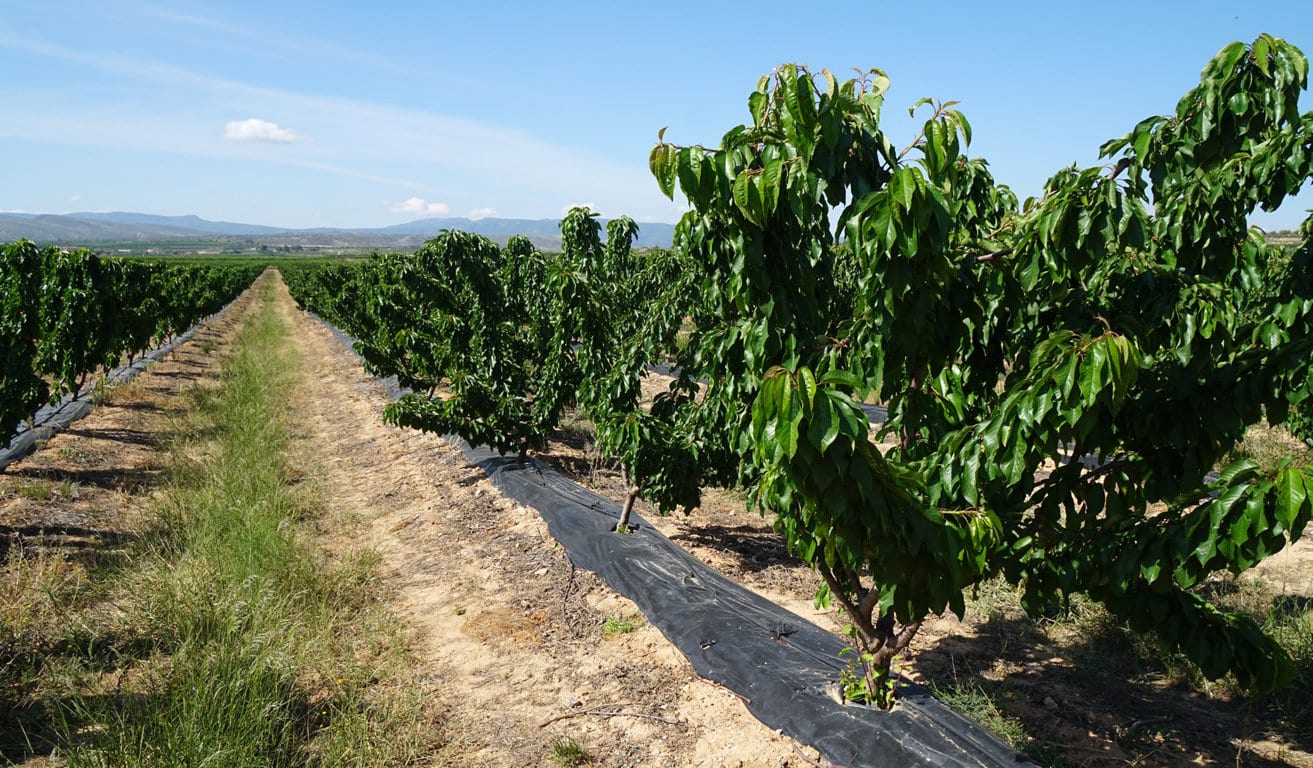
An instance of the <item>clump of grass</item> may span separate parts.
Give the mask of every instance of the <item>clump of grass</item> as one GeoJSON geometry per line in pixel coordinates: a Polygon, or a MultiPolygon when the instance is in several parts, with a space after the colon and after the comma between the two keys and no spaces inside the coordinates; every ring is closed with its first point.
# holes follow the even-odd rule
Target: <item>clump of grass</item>
{"type": "Polygon", "coordinates": [[[67,479],[57,481],[38,479],[32,480],[20,480],[12,486],[11,493],[17,497],[39,502],[45,502],[53,499],[66,500],[76,498],[79,494],[79,484],[67,479]]]}
{"type": "Polygon", "coordinates": [[[103,405],[109,402],[110,396],[114,386],[105,376],[97,376],[88,389],[87,396],[95,405],[103,405]]]}
{"type": "Polygon", "coordinates": [[[85,451],[64,447],[58,449],[57,454],[71,463],[81,465],[86,465],[92,460],[92,456],[85,451]]]}
{"type": "Polygon", "coordinates": [[[51,499],[54,495],[54,488],[51,482],[37,480],[24,480],[15,484],[12,488],[12,493],[19,498],[41,502],[51,499]]]}
{"type": "Polygon", "coordinates": [[[1277,607],[1264,628],[1290,654],[1296,672],[1290,683],[1270,697],[1270,704],[1280,720],[1293,731],[1296,737],[1305,742],[1313,738],[1313,609],[1306,601],[1298,605],[1289,601],[1277,601],[1277,607]]]}
{"type": "Polygon", "coordinates": [[[602,629],[603,636],[610,637],[634,632],[638,626],[637,622],[631,617],[623,616],[608,616],[605,620],[602,629]]]}
{"type": "Polygon", "coordinates": [[[14,685],[24,687],[33,681],[43,653],[50,648],[64,641],[68,631],[67,614],[69,606],[81,604],[87,584],[86,568],[38,548],[30,550],[19,544],[10,549],[0,567],[0,693],[14,685]]]}
{"type": "Polygon", "coordinates": [[[999,706],[1007,694],[996,686],[986,688],[982,683],[954,681],[946,684],[932,686],[933,693],[951,708],[970,717],[997,736],[1015,750],[1021,752],[1031,745],[1032,739],[1020,721],[1006,714],[999,706]]]}
{"type": "Polygon", "coordinates": [[[119,383],[107,388],[103,395],[103,403],[112,405],[120,403],[137,401],[143,397],[144,389],[139,379],[119,383]]]}
{"type": "Polygon", "coordinates": [[[572,737],[561,735],[553,738],[550,744],[551,756],[554,763],[563,768],[575,768],[586,765],[591,761],[591,757],[584,747],[572,737]]]}
{"type": "Polygon", "coordinates": [[[1249,459],[1260,465],[1264,470],[1271,471],[1284,459],[1291,458],[1302,464],[1307,464],[1313,461],[1313,454],[1308,445],[1295,437],[1285,427],[1269,425],[1265,420],[1249,427],[1243,440],[1232,448],[1221,463],[1225,465],[1241,459],[1249,459]]]}

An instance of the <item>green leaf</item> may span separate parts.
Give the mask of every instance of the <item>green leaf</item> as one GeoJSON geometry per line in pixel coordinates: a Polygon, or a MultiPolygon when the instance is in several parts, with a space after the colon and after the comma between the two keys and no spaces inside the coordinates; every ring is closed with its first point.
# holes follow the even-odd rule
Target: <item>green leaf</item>
{"type": "Polygon", "coordinates": [[[742,171],[734,180],[732,190],[734,201],[742,215],[752,223],[760,228],[764,227],[766,221],[761,217],[760,200],[760,193],[756,186],[757,175],[749,171],[742,171]]]}
{"type": "Polygon", "coordinates": [[[978,446],[973,443],[968,443],[965,447],[967,452],[963,464],[963,469],[961,479],[961,495],[968,504],[975,506],[979,504],[979,495],[977,480],[982,453],[978,446]]]}
{"type": "Polygon", "coordinates": [[[782,159],[777,158],[767,163],[760,180],[760,187],[762,198],[762,213],[765,218],[771,217],[775,212],[784,182],[784,172],[785,164],[782,159]]]}
{"type": "Polygon", "coordinates": [[[816,437],[813,441],[820,453],[824,454],[836,440],[840,432],[840,420],[836,412],[835,405],[828,392],[822,397],[820,407],[816,408],[813,414],[813,424],[811,429],[816,437]]]}
{"type": "Polygon", "coordinates": [[[798,382],[803,405],[805,409],[810,409],[814,403],[817,390],[817,383],[814,374],[809,368],[804,367],[797,370],[798,382]]]}
{"type": "Polygon", "coordinates": [[[753,122],[755,126],[760,126],[764,125],[767,108],[769,104],[769,98],[765,92],[761,91],[753,91],[749,96],[749,110],[753,118],[753,122]]]}
{"type": "MultiPolygon", "coordinates": [[[[677,150],[672,146],[663,143],[659,143],[653,147],[649,157],[649,168],[656,179],[660,189],[665,196],[673,200],[677,169],[676,163],[677,157],[677,150]]],[[[666,129],[662,128],[662,135],[666,129]]]]}
{"type": "Polygon", "coordinates": [[[1270,76],[1270,69],[1269,56],[1271,52],[1271,48],[1268,36],[1262,36],[1255,41],[1253,48],[1253,59],[1256,65],[1265,76],[1270,76]]]}

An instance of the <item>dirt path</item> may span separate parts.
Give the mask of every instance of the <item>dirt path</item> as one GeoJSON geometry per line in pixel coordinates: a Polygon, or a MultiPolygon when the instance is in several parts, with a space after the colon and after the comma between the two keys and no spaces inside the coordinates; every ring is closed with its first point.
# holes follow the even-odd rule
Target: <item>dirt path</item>
{"type": "Polygon", "coordinates": [[[281,306],[306,363],[298,408],[302,447],[331,519],[343,524],[327,534],[331,546],[345,550],[366,543],[378,548],[399,613],[414,625],[414,638],[423,667],[415,672],[446,705],[442,725],[446,742],[432,764],[447,766],[551,765],[553,739],[572,738],[601,766],[803,766],[792,742],[752,719],[735,695],[697,678],[681,655],[624,600],[584,571],[575,571],[536,513],[503,498],[479,469],[466,463],[460,451],[436,436],[391,428],[380,422],[386,394],[322,325],[298,312],[285,292],[281,306]]]}

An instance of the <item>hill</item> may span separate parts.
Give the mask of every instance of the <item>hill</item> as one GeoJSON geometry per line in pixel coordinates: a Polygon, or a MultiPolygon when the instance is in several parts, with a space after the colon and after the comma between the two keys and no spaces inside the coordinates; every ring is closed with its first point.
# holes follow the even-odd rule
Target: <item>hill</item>
{"type": "MultiPolygon", "coordinates": [[[[108,244],[131,248],[167,241],[170,246],[186,250],[190,240],[195,246],[237,243],[248,246],[285,249],[292,246],[314,250],[345,249],[413,249],[448,228],[479,234],[502,243],[515,234],[526,236],[540,248],[549,250],[560,248],[559,221],[551,219],[509,219],[427,218],[380,228],[324,228],[296,229],[207,220],[194,215],[170,216],[128,212],[82,213],[65,214],[0,214],[0,243],[25,238],[38,242],[72,246],[103,247],[108,244]]],[[[673,225],[662,223],[641,223],[636,247],[670,248],[673,238],[673,225]]]]}

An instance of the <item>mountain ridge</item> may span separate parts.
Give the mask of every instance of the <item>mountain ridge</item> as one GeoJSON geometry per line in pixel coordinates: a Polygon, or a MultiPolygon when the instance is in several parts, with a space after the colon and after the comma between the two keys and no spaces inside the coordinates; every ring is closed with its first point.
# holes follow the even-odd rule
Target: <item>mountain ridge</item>
{"type": "MultiPolygon", "coordinates": [[[[178,239],[244,238],[278,245],[288,239],[336,237],[345,241],[359,240],[358,246],[378,247],[393,244],[400,247],[415,247],[417,235],[426,239],[437,236],[443,229],[456,229],[482,235],[504,243],[511,235],[527,236],[540,247],[559,247],[559,219],[524,219],[444,217],[430,217],[383,227],[364,228],[328,227],[306,228],[284,228],[205,219],[195,215],[172,216],[116,211],[61,214],[0,213],[0,243],[24,238],[40,242],[58,242],[63,245],[178,239]]],[[[669,248],[673,239],[674,225],[660,222],[640,222],[635,247],[669,248]]],[[[598,219],[605,229],[608,219],[598,219]]]]}

